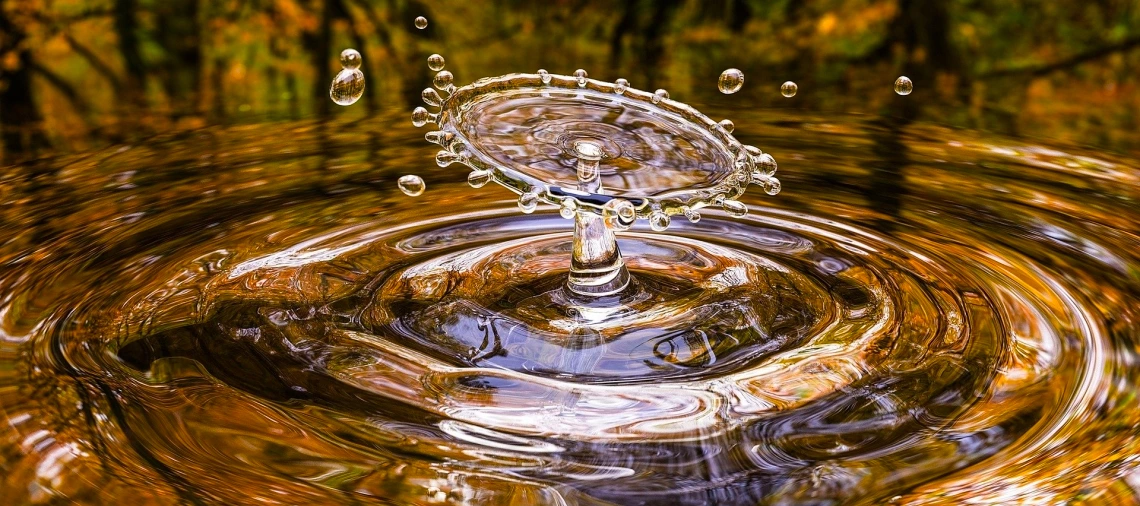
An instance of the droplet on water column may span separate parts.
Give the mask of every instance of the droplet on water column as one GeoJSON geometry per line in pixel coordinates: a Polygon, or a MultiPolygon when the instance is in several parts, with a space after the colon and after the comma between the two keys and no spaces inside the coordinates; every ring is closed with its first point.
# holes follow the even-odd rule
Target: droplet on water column
{"type": "Polygon", "coordinates": [[[421,96],[425,103],[432,106],[440,106],[442,102],[442,99],[435,89],[431,88],[426,88],[422,91],[421,96]]]}
{"type": "Polygon", "coordinates": [[[413,197],[421,195],[425,189],[424,181],[418,175],[404,175],[398,179],[398,186],[403,193],[413,197]]]}
{"type": "Polygon", "coordinates": [[[359,69],[351,68],[344,68],[334,78],[330,88],[330,98],[337,104],[343,106],[353,105],[362,96],[365,85],[364,75],[359,69]]]}
{"type": "Polygon", "coordinates": [[[534,192],[527,192],[520,195],[518,199],[518,206],[522,212],[528,214],[532,213],[536,210],[538,202],[538,195],[534,192]]]}
{"type": "Polygon", "coordinates": [[[747,205],[735,200],[723,200],[722,206],[726,213],[734,217],[741,217],[746,215],[748,211],[747,205]]]}
{"type": "Polygon", "coordinates": [[[360,67],[362,62],[362,58],[360,54],[356,49],[349,48],[342,51],[339,56],[342,67],[346,69],[356,69],[360,67]]]}
{"type": "Polygon", "coordinates": [[[443,70],[436,74],[433,80],[433,84],[437,89],[449,91],[452,86],[454,78],[453,74],[447,70],[443,70]]]}
{"type": "Polygon", "coordinates": [[[440,71],[444,69],[445,65],[445,59],[441,55],[437,54],[433,54],[427,58],[428,63],[428,67],[433,71],[440,71]]]}
{"type": "Polygon", "coordinates": [[[734,68],[729,68],[722,72],[718,81],[718,90],[725,94],[731,94],[735,93],[741,89],[744,83],[744,75],[742,71],[734,68]]]}
{"type": "Polygon", "coordinates": [[[588,73],[583,69],[577,69],[574,73],[577,82],[579,87],[585,87],[587,81],[588,73]]]}
{"type": "Polygon", "coordinates": [[[728,133],[732,133],[734,130],[734,123],[728,119],[724,119],[718,123],[718,126],[724,130],[728,133]]]}
{"type": "Polygon", "coordinates": [[[413,111],[411,118],[414,126],[418,128],[424,126],[427,122],[431,121],[431,114],[425,108],[421,107],[416,107],[413,111]]]}
{"type": "Polygon", "coordinates": [[[488,170],[484,170],[476,169],[469,173],[468,180],[468,184],[473,188],[481,188],[490,182],[493,178],[493,173],[488,170]]]}
{"type": "Polygon", "coordinates": [[[544,69],[539,69],[537,72],[543,84],[549,84],[552,78],[548,71],[544,69]]]}
{"type": "Polygon", "coordinates": [[[903,96],[909,95],[913,90],[913,83],[908,77],[904,76],[899,76],[896,80],[894,84],[894,89],[897,94],[903,96]]]}
{"type": "Polygon", "coordinates": [[[559,213],[564,219],[571,219],[575,218],[579,206],[577,200],[572,197],[567,197],[562,200],[559,213]]]}
{"type": "Polygon", "coordinates": [[[416,28],[421,30],[426,28],[428,24],[427,18],[423,16],[420,16],[414,19],[414,24],[416,28]]]}
{"type": "Polygon", "coordinates": [[[777,195],[782,190],[782,185],[778,178],[774,177],[770,177],[764,184],[764,191],[769,195],[777,195]]]}
{"type": "Polygon", "coordinates": [[[615,81],[614,86],[614,92],[620,95],[624,93],[629,87],[629,81],[623,78],[620,78],[615,81]]]}
{"type": "Polygon", "coordinates": [[[798,89],[798,85],[791,81],[787,81],[781,85],[781,93],[784,97],[789,98],[794,97],[797,93],[798,89]]]}
{"type": "Polygon", "coordinates": [[[657,104],[663,100],[671,98],[669,94],[666,89],[659,89],[654,92],[654,94],[651,99],[652,103],[657,104]]]}
{"type": "Polygon", "coordinates": [[[671,220],[668,215],[658,209],[652,213],[649,218],[651,229],[655,231],[663,231],[668,228],[671,220]]]}

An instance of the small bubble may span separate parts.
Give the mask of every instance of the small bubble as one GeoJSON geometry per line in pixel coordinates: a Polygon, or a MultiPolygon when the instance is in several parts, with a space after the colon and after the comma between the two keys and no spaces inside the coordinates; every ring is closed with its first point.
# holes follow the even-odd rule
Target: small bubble
{"type": "Polygon", "coordinates": [[[913,83],[908,77],[904,76],[899,76],[896,80],[894,84],[894,89],[897,94],[903,96],[909,95],[913,90],[913,83]]]}
{"type": "Polygon", "coordinates": [[[548,71],[544,69],[539,69],[537,72],[543,84],[549,84],[552,78],[548,71]]]}
{"type": "Polygon", "coordinates": [[[774,177],[770,177],[765,183],[764,190],[768,195],[776,195],[781,192],[782,187],[781,183],[778,178],[774,177]]]}
{"type": "Polygon", "coordinates": [[[798,89],[798,85],[791,81],[787,81],[781,85],[781,93],[784,97],[789,98],[794,97],[797,93],[798,89]]]}
{"type": "Polygon", "coordinates": [[[574,73],[577,82],[579,87],[584,87],[586,86],[588,74],[584,69],[577,69],[574,73]]]}
{"type": "Polygon", "coordinates": [[[653,104],[659,104],[662,100],[669,99],[669,93],[664,89],[659,89],[654,92],[654,94],[651,100],[653,104]]]}
{"type": "Polygon", "coordinates": [[[528,214],[532,213],[536,210],[538,202],[538,195],[534,192],[527,192],[520,195],[518,199],[518,206],[522,212],[528,214]]]}
{"type": "Polygon", "coordinates": [[[436,88],[440,90],[450,90],[453,84],[454,76],[450,71],[444,70],[437,73],[433,80],[433,83],[436,88]]]}
{"type": "Polygon", "coordinates": [[[416,107],[413,111],[411,118],[412,119],[412,123],[416,128],[422,127],[431,120],[431,115],[425,108],[421,107],[416,107]]]}
{"type": "Polygon", "coordinates": [[[577,210],[579,206],[577,200],[572,197],[567,197],[562,200],[559,212],[562,217],[566,219],[572,219],[576,216],[577,210]]]}
{"type": "Polygon", "coordinates": [[[473,188],[481,188],[490,182],[493,178],[493,173],[488,170],[474,170],[468,174],[468,184],[473,188]]]}
{"type": "Polygon", "coordinates": [[[414,19],[414,24],[417,29],[424,29],[428,26],[428,22],[427,18],[423,16],[420,16],[414,19]]]}
{"type": "Polygon", "coordinates": [[[722,206],[726,213],[734,217],[742,217],[746,215],[748,211],[747,205],[735,200],[723,200],[722,206]]]}
{"type": "Polygon", "coordinates": [[[363,93],[365,82],[363,73],[358,69],[346,69],[340,71],[334,78],[330,88],[330,97],[336,104],[344,106],[352,105],[359,100],[363,93]]]}
{"type": "Polygon", "coordinates": [[[649,220],[651,229],[655,231],[663,231],[667,229],[670,223],[670,219],[668,215],[658,209],[650,215],[649,220]]]}
{"type": "Polygon", "coordinates": [[[345,69],[356,69],[360,67],[362,62],[362,58],[359,52],[354,49],[351,48],[343,50],[340,54],[340,62],[345,69]]]}
{"type": "Polygon", "coordinates": [[[422,98],[426,104],[433,106],[440,106],[442,102],[442,99],[435,89],[431,88],[425,88],[421,94],[422,98]]]}
{"type": "Polygon", "coordinates": [[[728,119],[724,119],[718,123],[718,126],[723,129],[728,133],[732,133],[734,130],[734,123],[728,119]]]}
{"type": "Polygon", "coordinates": [[[441,55],[437,54],[432,54],[427,60],[429,69],[433,71],[440,71],[444,69],[445,65],[445,59],[441,55]]]}
{"type": "Polygon", "coordinates": [[[421,195],[425,189],[424,181],[418,175],[404,175],[398,179],[398,185],[401,191],[405,194],[413,197],[421,195]]]}
{"type": "Polygon", "coordinates": [[[744,75],[742,71],[734,68],[729,68],[722,72],[718,81],[718,90],[725,94],[732,94],[738,92],[742,87],[744,83],[744,75]]]}
{"type": "Polygon", "coordinates": [[[614,92],[620,95],[625,93],[629,87],[629,81],[623,78],[620,78],[615,81],[614,86],[614,92]]]}

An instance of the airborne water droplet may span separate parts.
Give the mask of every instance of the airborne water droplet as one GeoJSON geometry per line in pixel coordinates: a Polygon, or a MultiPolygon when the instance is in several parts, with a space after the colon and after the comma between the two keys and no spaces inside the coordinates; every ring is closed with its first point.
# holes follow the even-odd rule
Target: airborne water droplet
{"type": "Polygon", "coordinates": [[[488,170],[474,170],[468,174],[468,184],[473,188],[481,188],[490,182],[493,177],[493,173],[488,170]]]}
{"type": "Polygon", "coordinates": [[[794,97],[797,93],[798,89],[798,85],[791,81],[786,81],[781,87],[781,93],[784,97],[789,98],[794,97]]]}
{"type": "Polygon", "coordinates": [[[444,70],[437,73],[433,80],[433,83],[436,88],[442,90],[448,90],[452,85],[454,78],[453,74],[450,71],[444,70]]]}
{"type": "Polygon", "coordinates": [[[437,54],[433,54],[427,58],[429,70],[430,69],[433,71],[440,71],[444,69],[445,65],[445,59],[441,55],[437,54]]]}
{"type": "Polygon", "coordinates": [[[406,175],[398,178],[398,185],[401,191],[405,194],[413,197],[421,195],[425,189],[424,181],[418,175],[406,175]]]}
{"type": "Polygon", "coordinates": [[[620,95],[625,93],[624,92],[628,89],[629,85],[628,79],[620,78],[615,81],[614,86],[614,92],[620,95]]]}
{"type": "Polygon", "coordinates": [[[520,195],[518,199],[518,206],[523,213],[529,214],[534,212],[537,207],[538,201],[538,197],[537,193],[531,192],[527,192],[520,195]]]}
{"type": "Polygon", "coordinates": [[[543,84],[549,84],[551,81],[551,76],[547,70],[543,69],[539,69],[537,72],[543,84]]]}
{"type": "Polygon", "coordinates": [[[909,95],[913,90],[913,83],[908,77],[904,76],[899,76],[896,80],[894,84],[894,89],[897,94],[903,96],[909,95]]]}
{"type": "Polygon", "coordinates": [[[664,89],[659,89],[654,92],[654,94],[651,100],[653,104],[659,104],[662,100],[669,99],[669,93],[664,89]]]}
{"type": "Polygon", "coordinates": [[[414,19],[414,23],[415,27],[422,30],[426,28],[428,24],[428,21],[426,17],[420,16],[414,19]]]}
{"type": "Polygon", "coordinates": [[[340,62],[342,66],[347,69],[356,69],[360,67],[362,62],[362,58],[360,54],[357,50],[350,48],[343,50],[340,54],[340,62]]]}
{"type": "Polygon", "coordinates": [[[362,96],[365,84],[364,74],[358,69],[350,69],[346,68],[341,70],[334,78],[330,88],[330,98],[338,105],[346,106],[354,104],[362,96]]]}
{"type": "Polygon", "coordinates": [[[578,69],[573,73],[576,79],[579,87],[585,87],[587,81],[588,73],[583,69],[578,69]]]}
{"type": "Polygon", "coordinates": [[[741,89],[744,83],[744,75],[742,71],[734,68],[729,68],[722,72],[718,81],[718,90],[725,94],[731,94],[735,93],[741,89]]]}

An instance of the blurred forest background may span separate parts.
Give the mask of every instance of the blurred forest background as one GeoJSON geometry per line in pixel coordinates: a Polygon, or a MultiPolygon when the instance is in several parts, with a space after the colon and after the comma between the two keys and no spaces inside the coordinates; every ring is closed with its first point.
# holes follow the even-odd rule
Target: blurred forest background
{"type": "Polygon", "coordinates": [[[438,51],[461,85],[481,77],[542,68],[565,75],[580,67],[605,81],[625,77],[640,89],[668,88],[673,97],[695,105],[802,110],[805,114],[890,113],[893,80],[904,73],[914,81],[919,119],[1010,135],[1048,138],[1134,153],[1140,150],[1138,72],[1140,64],[1140,2],[1133,0],[659,0],[502,0],[0,0],[0,153],[6,161],[139,140],[155,134],[218,124],[238,124],[318,117],[375,115],[388,122],[392,110],[410,111],[431,79],[425,57],[438,51]],[[364,54],[365,95],[354,107],[336,107],[327,95],[340,50],[351,46],[364,54]],[[728,66],[746,73],[745,89],[729,98],[716,92],[716,77],[728,66]],[[781,97],[778,86],[786,79],[798,82],[800,94],[792,100],[781,97]],[[421,14],[431,20],[426,30],[415,29],[412,20],[421,14]]]}

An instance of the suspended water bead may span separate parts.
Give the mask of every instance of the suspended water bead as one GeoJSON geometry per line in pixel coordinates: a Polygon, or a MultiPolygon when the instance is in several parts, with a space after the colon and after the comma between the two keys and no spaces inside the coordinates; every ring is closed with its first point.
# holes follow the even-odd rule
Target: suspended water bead
{"type": "Polygon", "coordinates": [[[567,197],[562,200],[559,212],[562,217],[566,219],[572,219],[576,216],[577,210],[579,206],[577,200],[571,197],[567,197]]]}
{"type": "Polygon", "coordinates": [[[894,89],[897,94],[903,96],[909,95],[913,90],[913,82],[906,76],[901,76],[896,79],[894,85],[894,89]]]}
{"type": "Polygon", "coordinates": [[[421,30],[426,28],[428,24],[427,18],[423,16],[420,16],[414,19],[414,24],[416,28],[421,30]]]}
{"type": "Polygon", "coordinates": [[[669,93],[664,89],[659,89],[654,92],[654,94],[651,100],[653,104],[658,104],[663,100],[669,98],[669,93]]]}
{"type": "Polygon", "coordinates": [[[428,110],[422,107],[416,107],[413,111],[411,118],[414,126],[418,128],[423,126],[431,120],[431,115],[428,110]]]}
{"type": "Polygon", "coordinates": [[[359,69],[353,68],[344,68],[334,78],[330,87],[330,97],[337,105],[346,106],[354,104],[362,96],[365,84],[364,74],[359,69]]]}
{"type": "Polygon", "coordinates": [[[629,87],[629,81],[623,78],[620,78],[615,81],[614,86],[614,92],[620,95],[625,93],[629,87]]]}
{"type": "Polygon", "coordinates": [[[468,184],[473,188],[481,188],[493,180],[493,171],[476,169],[469,173],[468,180],[468,184]]]}
{"type": "Polygon", "coordinates": [[[781,93],[784,97],[789,98],[794,97],[797,93],[798,89],[798,85],[791,81],[787,81],[781,85],[781,93]]]}
{"type": "Polygon", "coordinates": [[[450,71],[444,70],[436,74],[433,80],[433,84],[437,89],[442,90],[449,91],[453,85],[454,77],[450,71]]]}
{"type": "Polygon", "coordinates": [[[585,87],[587,81],[588,73],[583,69],[579,69],[573,72],[579,87],[585,87]]]}
{"type": "Polygon", "coordinates": [[[669,216],[660,210],[656,210],[650,215],[649,220],[651,229],[655,231],[663,231],[667,229],[670,223],[670,219],[669,216]]]}
{"type": "Polygon", "coordinates": [[[782,187],[781,183],[778,178],[774,177],[770,177],[764,184],[764,190],[767,194],[772,196],[776,195],[781,192],[782,187]]]}
{"type": "Polygon", "coordinates": [[[731,94],[735,93],[741,89],[744,83],[744,75],[742,71],[734,68],[729,68],[722,72],[718,81],[718,90],[725,94],[731,94]]]}
{"type": "Polygon", "coordinates": [[[747,214],[748,210],[747,205],[735,200],[723,200],[722,205],[723,209],[731,216],[736,217],[742,217],[747,214]]]}
{"type": "Polygon", "coordinates": [[[350,69],[356,69],[360,67],[362,62],[362,58],[360,54],[357,50],[350,48],[343,50],[340,54],[340,62],[343,68],[350,69]]]}
{"type": "Polygon", "coordinates": [[[535,192],[527,192],[520,195],[518,199],[518,206],[523,213],[529,214],[534,212],[537,207],[538,201],[538,194],[535,192]]]}
{"type": "Polygon", "coordinates": [[[403,193],[413,197],[421,195],[425,189],[425,184],[421,177],[414,175],[404,175],[398,179],[397,185],[403,193]]]}
{"type": "Polygon", "coordinates": [[[445,59],[441,55],[437,54],[432,54],[427,58],[428,63],[428,67],[433,71],[440,71],[444,69],[445,65],[445,59]]]}
{"type": "Polygon", "coordinates": [[[540,69],[536,72],[540,77],[541,81],[545,84],[549,84],[552,78],[548,71],[544,69],[540,69]]]}
{"type": "Polygon", "coordinates": [[[718,123],[718,126],[724,130],[728,133],[732,133],[734,130],[734,123],[728,119],[724,119],[718,123]]]}

